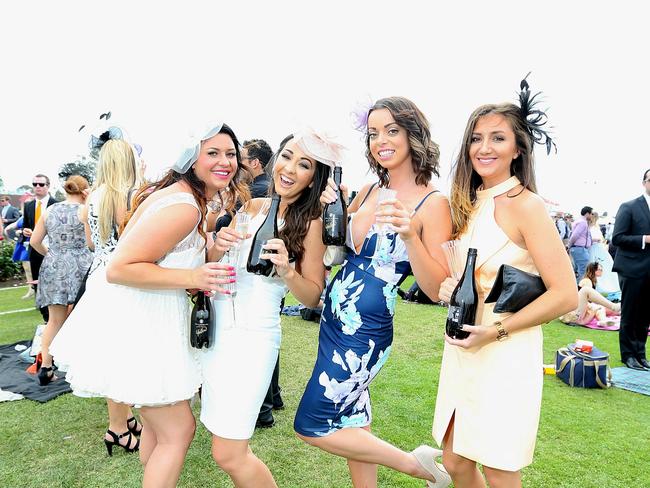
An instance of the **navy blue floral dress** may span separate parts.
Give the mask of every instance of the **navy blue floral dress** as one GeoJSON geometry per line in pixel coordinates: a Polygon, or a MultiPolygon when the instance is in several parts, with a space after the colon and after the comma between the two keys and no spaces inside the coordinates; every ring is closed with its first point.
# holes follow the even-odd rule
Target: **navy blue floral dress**
{"type": "MultiPolygon", "coordinates": [[[[377,241],[378,229],[374,223],[365,238],[359,254],[349,244],[345,262],[328,286],[320,323],[318,356],[311,376],[298,408],[294,422],[294,430],[301,435],[312,437],[323,436],[347,427],[362,427],[370,425],[372,418],[368,386],[389,357],[393,336],[393,318],[398,286],[411,272],[405,245],[397,233],[388,233],[381,241],[380,248],[375,252],[377,241]]],[[[416,211],[428,197],[430,193],[416,206],[416,211]]],[[[353,218],[347,228],[350,237],[353,218]]]]}

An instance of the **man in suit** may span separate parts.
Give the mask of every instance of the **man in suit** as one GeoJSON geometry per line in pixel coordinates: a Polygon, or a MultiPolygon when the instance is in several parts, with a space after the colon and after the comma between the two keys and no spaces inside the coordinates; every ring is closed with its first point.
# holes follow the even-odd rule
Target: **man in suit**
{"type": "Polygon", "coordinates": [[[650,306],[648,302],[650,295],[650,168],[644,173],[643,180],[644,192],[642,196],[622,204],[616,216],[615,225],[611,241],[617,248],[613,269],[618,274],[621,291],[621,324],[619,335],[621,358],[628,368],[639,370],[650,370],[650,364],[646,358],[646,344],[650,319],[650,306]]]}
{"type": "MultiPolygon", "coordinates": [[[[51,205],[58,202],[54,198],[49,195],[50,181],[46,175],[38,174],[32,179],[32,183],[35,199],[24,204],[23,235],[27,237],[31,237],[33,231],[44,210],[51,205]]],[[[44,257],[30,246],[29,251],[29,259],[31,267],[33,280],[38,280],[40,267],[44,257]]],[[[45,322],[49,319],[47,307],[44,307],[39,310],[45,322]]],[[[34,285],[35,291],[38,285],[34,285]]]]}
{"type": "Polygon", "coordinates": [[[6,195],[2,195],[0,198],[0,215],[2,219],[3,228],[5,228],[10,224],[14,223],[20,218],[21,214],[18,208],[12,206],[9,197],[6,195]]]}

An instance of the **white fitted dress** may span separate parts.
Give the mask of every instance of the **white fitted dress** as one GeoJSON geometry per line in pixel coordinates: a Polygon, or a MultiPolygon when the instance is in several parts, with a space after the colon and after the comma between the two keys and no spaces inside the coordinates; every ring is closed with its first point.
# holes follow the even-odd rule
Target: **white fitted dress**
{"type": "MultiPolygon", "coordinates": [[[[67,371],[66,378],[76,395],[84,397],[106,397],[118,402],[139,406],[158,406],[171,404],[191,398],[201,385],[201,379],[198,352],[189,346],[189,324],[190,306],[185,289],[154,290],[111,284],[106,281],[105,268],[111,253],[98,253],[102,258],[89,277],[85,293],[52,343],[51,350],[56,362],[67,371]]],[[[163,268],[192,269],[204,263],[204,242],[196,227],[156,264],[163,268]]],[[[160,198],[145,210],[136,225],[173,205],[191,205],[199,210],[194,198],[189,193],[173,193],[160,198]]],[[[91,230],[97,231],[90,222],[91,230]]]]}
{"type": "MultiPolygon", "coordinates": [[[[251,237],[242,242],[237,270],[237,294],[234,300],[236,322],[232,320],[232,305],[229,298],[219,295],[212,301],[216,318],[215,344],[201,354],[203,381],[200,420],[210,432],[217,436],[229,439],[242,440],[251,439],[261,405],[268,389],[279,351],[281,339],[280,310],[282,300],[288,289],[280,277],[265,277],[248,273],[245,268],[252,241],[251,237]]],[[[249,232],[253,236],[267,216],[261,212],[250,219],[249,232]]]]}

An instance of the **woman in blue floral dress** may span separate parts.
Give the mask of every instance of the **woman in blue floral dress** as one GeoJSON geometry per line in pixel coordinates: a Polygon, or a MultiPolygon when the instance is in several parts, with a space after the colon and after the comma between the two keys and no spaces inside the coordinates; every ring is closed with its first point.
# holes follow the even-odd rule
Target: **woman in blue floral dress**
{"type": "MultiPolygon", "coordinates": [[[[399,96],[378,100],[368,111],[366,131],[366,154],[371,168],[378,176],[379,182],[363,188],[350,206],[346,260],[328,287],[321,320],[317,360],[296,414],[294,428],[301,439],[328,452],[347,458],[353,486],[377,486],[377,465],[381,464],[428,481],[430,486],[443,487],[449,484],[448,476],[433,459],[442,452],[422,445],[409,454],[370,434],[372,417],[368,387],[390,355],[393,333],[393,317],[398,286],[412,269],[421,288],[433,299],[437,299],[439,286],[447,274],[441,243],[449,239],[451,232],[451,218],[448,200],[437,191],[430,182],[433,173],[438,176],[438,147],[431,139],[427,119],[412,102],[399,96]],[[378,204],[379,188],[396,190],[396,197],[378,204]],[[390,226],[391,232],[382,231],[380,226],[390,226]]],[[[334,201],[333,181],[323,195],[323,203],[334,201]]]]}

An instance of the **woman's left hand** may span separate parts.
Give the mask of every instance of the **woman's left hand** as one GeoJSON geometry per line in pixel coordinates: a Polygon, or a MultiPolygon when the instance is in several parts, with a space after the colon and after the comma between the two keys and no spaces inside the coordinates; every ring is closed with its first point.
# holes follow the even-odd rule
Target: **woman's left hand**
{"type": "Polygon", "coordinates": [[[405,242],[417,235],[413,217],[414,215],[413,211],[405,207],[403,203],[396,199],[390,199],[382,202],[379,209],[375,213],[377,222],[389,224],[395,232],[399,234],[401,239],[405,242]]]}
{"type": "Polygon", "coordinates": [[[275,251],[265,253],[260,256],[263,259],[268,259],[275,265],[276,271],[279,277],[284,278],[293,271],[289,263],[288,251],[282,239],[276,238],[268,240],[264,246],[264,249],[268,251],[275,251]]]}
{"type": "Polygon", "coordinates": [[[445,340],[448,344],[460,347],[464,349],[473,348],[480,348],[496,340],[497,331],[496,327],[480,325],[469,325],[463,324],[462,329],[470,334],[466,339],[454,339],[445,334],[445,340]]]}

